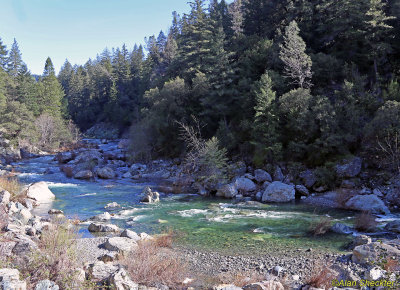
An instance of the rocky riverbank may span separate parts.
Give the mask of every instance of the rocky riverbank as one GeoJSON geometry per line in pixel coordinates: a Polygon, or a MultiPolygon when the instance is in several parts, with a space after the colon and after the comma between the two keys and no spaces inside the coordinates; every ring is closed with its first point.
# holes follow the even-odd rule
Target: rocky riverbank
{"type": "MultiPolygon", "coordinates": [[[[387,214],[397,208],[395,196],[396,182],[372,189],[365,187],[361,159],[352,159],[337,165],[335,174],[342,176],[341,186],[338,190],[320,193],[324,190],[311,170],[300,172],[301,183],[293,178],[283,167],[277,167],[272,175],[264,169],[253,169],[241,163],[232,164],[232,180],[216,188],[207,190],[181,169],[179,160],[169,161],[154,161],[149,164],[129,164],[123,142],[89,142],[85,148],[59,154],[55,157],[64,173],[72,178],[85,179],[89,182],[94,182],[98,179],[121,179],[135,183],[141,180],[154,180],[162,186],[144,191],[143,202],[160,202],[160,196],[155,190],[165,192],[194,191],[204,195],[214,194],[241,203],[258,203],[290,202],[300,199],[311,204],[366,211],[378,214],[387,214]]],[[[173,289],[262,289],[308,289],[312,286],[325,288],[334,279],[344,279],[350,281],[365,279],[372,281],[399,281],[400,240],[394,238],[400,231],[400,222],[390,220],[384,228],[394,239],[373,238],[361,235],[355,229],[336,223],[331,230],[345,234],[356,234],[355,242],[343,254],[319,249],[286,248],[278,244],[273,244],[260,250],[258,255],[231,254],[195,249],[178,245],[173,247],[168,255],[183,258],[189,270],[178,286],[169,287],[173,289]],[[243,276],[244,281],[238,281],[237,276],[243,276]]],[[[35,216],[32,212],[34,207],[48,203],[54,199],[54,195],[43,181],[27,186],[17,198],[5,190],[0,191],[1,236],[0,249],[3,258],[2,265],[6,268],[0,269],[0,286],[4,289],[58,289],[55,281],[24,281],[26,273],[18,272],[11,261],[45,250],[42,243],[43,236],[57,224],[56,220],[63,217],[62,211],[52,209],[46,217],[35,216]]],[[[140,244],[155,240],[149,235],[122,229],[110,223],[111,215],[106,212],[89,219],[84,223],[90,231],[104,236],[76,240],[78,267],[76,271],[80,289],[89,289],[94,285],[108,285],[117,289],[147,289],[129,277],[129,268],[123,258],[136,250],[140,244]]],[[[110,204],[104,209],[110,211],[120,208],[116,202],[110,204]]],[[[159,284],[155,289],[168,289],[168,286],[159,284]]],[[[68,228],[80,221],[70,221],[68,228]]]]}

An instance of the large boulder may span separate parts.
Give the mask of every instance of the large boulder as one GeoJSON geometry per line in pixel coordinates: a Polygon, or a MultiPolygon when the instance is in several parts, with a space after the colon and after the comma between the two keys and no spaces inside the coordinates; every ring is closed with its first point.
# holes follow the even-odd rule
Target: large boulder
{"type": "Polygon", "coordinates": [[[134,240],[136,242],[140,240],[141,240],[141,238],[136,232],[126,229],[121,233],[120,237],[128,238],[134,240]]]}
{"type": "Polygon", "coordinates": [[[153,203],[158,202],[160,201],[159,197],[159,193],[155,191],[152,191],[150,187],[146,187],[143,191],[141,199],[141,202],[149,203],[153,203]]]}
{"type": "Polygon", "coordinates": [[[102,155],[99,151],[95,150],[88,150],[79,154],[72,163],[78,164],[82,164],[86,165],[90,167],[95,166],[100,164],[104,161],[102,155]]]}
{"type": "Polygon", "coordinates": [[[388,222],[390,223],[386,224],[385,229],[385,230],[397,233],[400,233],[400,220],[395,220],[397,221],[388,222]]]}
{"type": "Polygon", "coordinates": [[[304,185],[308,188],[312,188],[317,181],[317,179],[313,171],[311,170],[307,170],[302,172],[301,172],[299,176],[301,179],[304,185]]]}
{"type": "Polygon", "coordinates": [[[26,282],[22,281],[20,281],[20,274],[18,270],[16,269],[3,268],[5,269],[0,269],[0,289],[5,290],[26,290],[26,282]]]}
{"type": "Polygon", "coordinates": [[[119,270],[119,267],[109,263],[105,263],[101,261],[99,261],[92,264],[89,267],[89,274],[93,280],[98,281],[104,281],[109,279],[109,277],[119,270]]]}
{"type": "Polygon", "coordinates": [[[57,285],[53,282],[49,280],[42,280],[36,284],[35,290],[59,290],[59,286],[57,285]]]}
{"type": "Polygon", "coordinates": [[[116,174],[112,168],[108,167],[105,167],[98,169],[97,172],[98,177],[102,179],[111,179],[115,178],[116,174]]]}
{"type": "Polygon", "coordinates": [[[48,187],[46,182],[38,182],[29,186],[26,192],[27,197],[36,201],[39,203],[48,203],[52,202],[55,198],[55,196],[50,190],[48,187]]]}
{"type": "Polygon", "coordinates": [[[74,177],[75,179],[88,180],[93,178],[94,176],[92,171],[88,170],[83,170],[78,172],[74,175],[74,177]]]}
{"type": "Polygon", "coordinates": [[[336,165],[335,169],[336,171],[337,176],[341,178],[346,178],[344,177],[351,178],[357,176],[361,172],[362,166],[362,159],[358,157],[354,157],[348,160],[343,160],[341,164],[336,165]]]}
{"type": "Polygon", "coordinates": [[[275,181],[268,186],[264,192],[262,199],[263,202],[289,202],[295,199],[295,187],[292,185],[288,185],[278,181],[275,181]]]}
{"type": "Polygon", "coordinates": [[[115,251],[123,254],[129,252],[137,246],[137,242],[132,239],[125,237],[112,237],[107,240],[104,245],[104,248],[110,251],[115,251]]]}
{"type": "Polygon", "coordinates": [[[89,231],[92,232],[120,232],[121,230],[118,226],[110,224],[109,224],[91,223],[88,228],[89,231]]]}
{"type": "Polygon", "coordinates": [[[393,258],[396,260],[400,259],[400,250],[390,245],[384,243],[378,242],[375,242],[367,244],[358,246],[354,248],[352,257],[352,261],[356,263],[365,264],[369,264],[381,261],[382,258],[389,257],[393,258]]]}
{"type": "Polygon", "coordinates": [[[264,170],[260,169],[258,169],[254,171],[254,175],[255,179],[258,183],[264,183],[265,181],[272,182],[272,178],[270,174],[264,170]]]}
{"type": "Polygon", "coordinates": [[[278,181],[282,182],[284,180],[285,176],[284,176],[282,171],[280,167],[278,165],[275,170],[273,179],[274,181],[278,181]]]}
{"type": "Polygon", "coordinates": [[[390,212],[386,205],[384,203],[380,198],[375,195],[356,195],[350,199],[346,202],[345,206],[350,209],[369,212],[377,214],[389,214],[390,212]]]}
{"type": "Polygon", "coordinates": [[[137,290],[139,289],[139,285],[132,281],[126,271],[122,268],[117,271],[118,272],[113,273],[109,279],[109,284],[111,285],[112,289],[121,290],[137,290]]]}
{"type": "Polygon", "coordinates": [[[74,154],[71,152],[61,152],[57,154],[55,158],[60,164],[65,164],[74,159],[74,154]]]}
{"type": "Polygon", "coordinates": [[[235,182],[235,186],[239,193],[246,193],[255,191],[257,188],[254,182],[251,180],[247,178],[241,177],[243,178],[237,178],[235,182]]]}
{"type": "Polygon", "coordinates": [[[218,190],[215,196],[229,198],[233,198],[238,194],[238,190],[236,188],[234,184],[228,184],[221,186],[218,190]]]}

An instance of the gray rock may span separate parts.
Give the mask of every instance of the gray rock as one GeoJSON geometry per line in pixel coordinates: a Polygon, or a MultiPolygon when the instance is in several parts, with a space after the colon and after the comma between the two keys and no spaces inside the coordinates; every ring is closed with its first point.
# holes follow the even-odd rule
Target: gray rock
{"type": "Polygon", "coordinates": [[[349,160],[344,160],[343,159],[342,164],[337,165],[335,169],[338,176],[338,177],[343,178],[348,177],[346,178],[351,178],[357,176],[361,172],[362,164],[362,159],[358,157],[354,157],[349,160]]]}
{"type": "Polygon", "coordinates": [[[362,211],[367,211],[373,213],[381,214],[381,213],[385,214],[389,214],[390,212],[389,210],[382,200],[380,199],[375,195],[356,195],[350,199],[346,202],[345,206],[350,209],[362,211]]]}
{"type": "Polygon", "coordinates": [[[219,188],[216,195],[220,197],[230,198],[234,198],[238,193],[238,192],[235,185],[233,184],[226,184],[219,188]]]}
{"type": "Polygon", "coordinates": [[[274,181],[278,181],[282,182],[284,179],[285,178],[280,167],[278,165],[275,170],[273,179],[274,181]]]}
{"type": "Polygon", "coordinates": [[[371,281],[375,281],[379,280],[385,276],[385,271],[378,267],[374,267],[370,269],[368,269],[365,273],[364,279],[371,281]]]}
{"type": "Polygon", "coordinates": [[[30,252],[38,248],[38,247],[35,242],[34,242],[27,236],[19,236],[19,237],[15,245],[12,250],[12,253],[19,256],[27,255],[30,252]]]}
{"type": "Polygon", "coordinates": [[[397,233],[400,233],[400,220],[395,220],[397,221],[393,221],[386,224],[385,229],[385,230],[397,233]]]}
{"type": "Polygon", "coordinates": [[[48,187],[46,182],[38,182],[29,186],[26,192],[27,197],[36,201],[39,203],[48,203],[52,202],[55,198],[55,196],[50,190],[48,187]]]}
{"type": "Polygon", "coordinates": [[[220,285],[215,286],[211,289],[216,290],[240,290],[243,288],[230,284],[222,284],[220,285]]]}
{"type": "Polygon", "coordinates": [[[235,182],[235,186],[239,193],[246,193],[255,191],[256,190],[256,186],[254,182],[251,180],[247,178],[237,178],[235,182]]]}
{"type": "Polygon", "coordinates": [[[28,209],[24,208],[23,208],[18,211],[18,212],[13,214],[13,218],[14,217],[20,221],[21,221],[22,224],[27,224],[30,219],[32,216],[31,212],[28,209]]]}
{"type": "Polygon", "coordinates": [[[363,264],[367,264],[375,261],[378,262],[380,258],[385,256],[389,256],[395,259],[400,259],[400,250],[394,247],[384,243],[378,242],[375,242],[355,247],[353,251],[352,260],[353,262],[363,264]]]}
{"type": "Polygon", "coordinates": [[[112,289],[121,290],[137,290],[139,289],[139,285],[132,281],[125,270],[122,268],[116,272],[112,274],[109,280],[110,285],[114,288],[112,289]]]}
{"type": "Polygon", "coordinates": [[[18,270],[14,269],[4,268],[5,269],[0,269],[0,289],[5,290],[26,290],[26,282],[24,281],[20,281],[20,274],[18,270]]]}
{"type": "Polygon", "coordinates": [[[61,210],[55,209],[50,209],[48,212],[49,215],[62,215],[65,213],[61,210]]]}
{"type": "Polygon", "coordinates": [[[92,264],[89,267],[89,275],[96,281],[104,281],[109,279],[111,275],[112,275],[119,270],[119,267],[112,264],[101,262],[103,261],[99,261],[92,264]]]}
{"type": "Polygon", "coordinates": [[[159,197],[159,193],[155,191],[153,192],[150,187],[146,187],[143,191],[142,197],[141,198],[141,202],[150,203],[155,203],[160,201],[159,197]]]}
{"type": "Polygon", "coordinates": [[[358,235],[354,240],[354,247],[360,246],[363,245],[370,244],[372,241],[373,240],[369,237],[365,235],[358,235]]]}
{"type": "Polygon", "coordinates": [[[295,187],[296,193],[297,193],[301,196],[309,196],[309,190],[303,185],[296,185],[295,187]]]}
{"type": "Polygon", "coordinates": [[[383,197],[384,196],[382,192],[380,191],[382,190],[380,190],[376,188],[377,189],[374,189],[372,193],[377,196],[379,197],[383,197]]]}
{"type": "Polygon", "coordinates": [[[78,179],[87,180],[92,179],[94,176],[92,172],[93,171],[87,170],[83,170],[78,172],[74,175],[75,180],[76,179],[78,179]]]}
{"type": "Polygon", "coordinates": [[[119,227],[115,225],[109,224],[105,224],[93,223],[89,225],[88,230],[91,232],[119,232],[121,231],[119,227]]]}
{"type": "Polygon", "coordinates": [[[352,234],[354,231],[351,227],[341,223],[336,223],[331,227],[331,231],[332,231],[339,234],[352,234]]]}
{"type": "Polygon", "coordinates": [[[98,169],[97,172],[98,177],[102,179],[111,179],[115,178],[116,174],[112,168],[108,167],[105,167],[98,169]]]}
{"type": "Polygon", "coordinates": [[[257,192],[256,196],[255,197],[257,201],[261,201],[262,199],[263,193],[261,192],[257,192]]]}
{"type": "Polygon", "coordinates": [[[11,194],[7,191],[5,190],[1,190],[0,193],[0,204],[7,205],[10,201],[11,194]]]}
{"type": "Polygon", "coordinates": [[[63,164],[65,164],[72,160],[73,160],[74,156],[73,156],[72,152],[61,152],[63,153],[58,153],[55,158],[58,162],[58,163],[63,164]]]}
{"type": "Polygon", "coordinates": [[[255,179],[258,183],[262,183],[266,181],[271,182],[272,182],[272,178],[270,174],[264,170],[260,169],[258,169],[254,171],[255,179]]]}
{"type": "Polygon", "coordinates": [[[303,183],[307,188],[311,189],[314,185],[316,183],[317,179],[313,171],[311,170],[308,170],[301,172],[299,176],[302,180],[303,183]]]}
{"type": "Polygon", "coordinates": [[[111,215],[107,212],[102,213],[104,214],[100,214],[90,218],[90,220],[95,221],[107,221],[111,220],[111,215]]]}
{"type": "Polygon", "coordinates": [[[99,257],[98,258],[99,261],[103,261],[105,263],[117,261],[120,257],[120,254],[117,252],[109,252],[104,254],[99,257]]]}
{"type": "Polygon", "coordinates": [[[42,280],[36,284],[35,290],[59,290],[59,286],[57,285],[53,282],[49,280],[42,280]]]}
{"type": "Polygon", "coordinates": [[[285,289],[281,283],[277,281],[271,280],[262,282],[257,283],[253,283],[245,286],[242,288],[245,290],[283,290],[285,289]]]}
{"type": "Polygon", "coordinates": [[[137,246],[137,242],[132,239],[124,237],[112,237],[114,238],[109,238],[104,245],[104,248],[110,251],[115,251],[121,253],[125,253],[129,252],[137,246]]]}
{"type": "Polygon", "coordinates": [[[121,233],[120,237],[123,237],[131,239],[135,241],[136,242],[140,240],[141,240],[141,238],[136,232],[126,229],[121,233]]]}
{"type": "Polygon", "coordinates": [[[293,185],[288,185],[278,181],[275,181],[268,186],[263,195],[262,200],[264,202],[289,202],[295,199],[295,189],[293,185]]]}
{"type": "Polygon", "coordinates": [[[275,266],[272,270],[271,272],[276,276],[279,276],[284,270],[284,268],[280,266],[275,266]]]}

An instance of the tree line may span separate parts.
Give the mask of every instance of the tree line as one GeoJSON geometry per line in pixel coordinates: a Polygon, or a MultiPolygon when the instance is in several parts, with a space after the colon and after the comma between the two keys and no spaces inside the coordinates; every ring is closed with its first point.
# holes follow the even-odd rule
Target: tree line
{"type": "Polygon", "coordinates": [[[201,135],[206,139],[217,138],[220,148],[224,147],[231,156],[238,156],[258,165],[282,161],[301,162],[309,166],[321,166],[341,156],[354,153],[367,155],[372,163],[398,170],[400,162],[399,138],[400,128],[400,88],[398,84],[400,43],[399,2],[394,0],[311,0],[236,0],[231,4],[216,0],[193,0],[190,4],[190,13],[180,15],[174,12],[169,30],[146,38],[145,46],[135,45],[130,49],[125,44],[120,48],[105,50],[95,58],[80,66],[65,62],[58,76],[59,85],[51,86],[51,90],[57,91],[57,97],[43,103],[34,101],[39,95],[41,100],[50,91],[42,88],[56,81],[53,73],[44,74],[36,84],[29,76],[25,78],[24,66],[12,68],[13,48],[9,53],[3,72],[19,88],[19,82],[29,85],[34,82],[36,90],[21,89],[16,93],[6,90],[11,97],[7,104],[17,101],[26,105],[27,110],[37,116],[55,111],[65,119],[72,119],[83,131],[100,122],[113,124],[123,132],[129,130],[132,141],[132,150],[139,153],[137,157],[178,156],[185,150],[181,135],[181,124],[191,124],[199,119],[201,135]]]}

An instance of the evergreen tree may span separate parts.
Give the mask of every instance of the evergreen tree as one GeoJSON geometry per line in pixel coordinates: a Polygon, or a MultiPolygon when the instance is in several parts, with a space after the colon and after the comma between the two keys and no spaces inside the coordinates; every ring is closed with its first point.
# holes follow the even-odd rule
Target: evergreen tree
{"type": "Polygon", "coordinates": [[[15,38],[13,44],[9,53],[7,64],[7,70],[10,75],[14,77],[16,77],[20,71],[22,67],[23,63],[21,53],[17,42],[15,38]]]}
{"type": "Polygon", "coordinates": [[[279,140],[278,126],[279,122],[276,104],[276,94],[272,87],[272,81],[267,71],[254,86],[252,93],[254,96],[256,101],[253,129],[252,138],[255,149],[254,161],[259,164],[265,162],[273,162],[279,160],[281,155],[282,146],[279,140]]]}
{"type": "Polygon", "coordinates": [[[0,40],[0,68],[5,71],[7,70],[8,56],[7,58],[8,53],[7,48],[5,44],[3,44],[1,37],[0,40]]]}
{"type": "Polygon", "coordinates": [[[286,76],[292,79],[293,83],[297,84],[302,88],[311,86],[311,80],[312,74],[311,70],[312,62],[310,57],[305,53],[306,47],[305,43],[299,34],[300,31],[296,22],[292,21],[287,27],[285,31],[284,40],[283,44],[281,46],[280,57],[285,65],[284,72],[286,76]]]}

